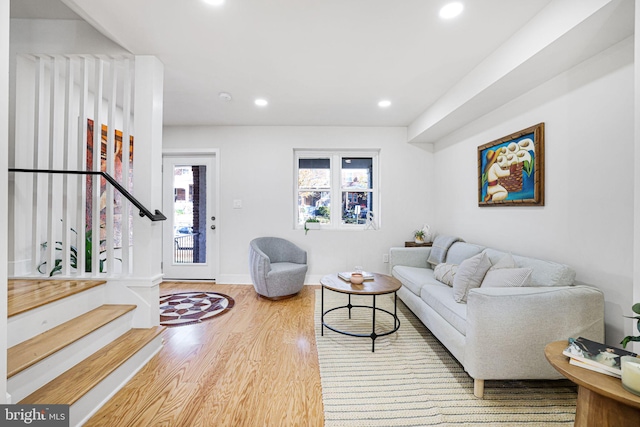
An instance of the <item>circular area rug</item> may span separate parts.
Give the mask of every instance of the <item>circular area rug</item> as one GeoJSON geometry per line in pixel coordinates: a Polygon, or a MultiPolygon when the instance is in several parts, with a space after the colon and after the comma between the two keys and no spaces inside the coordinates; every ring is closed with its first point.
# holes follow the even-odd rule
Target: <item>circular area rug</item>
{"type": "Polygon", "coordinates": [[[199,323],[224,313],[231,309],[234,305],[234,299],[224,294],[218,293],[197,291],[199,292],[185,292],[166,295],[160,297],[160,325],[167,326],[180,326],[199,323]]]}

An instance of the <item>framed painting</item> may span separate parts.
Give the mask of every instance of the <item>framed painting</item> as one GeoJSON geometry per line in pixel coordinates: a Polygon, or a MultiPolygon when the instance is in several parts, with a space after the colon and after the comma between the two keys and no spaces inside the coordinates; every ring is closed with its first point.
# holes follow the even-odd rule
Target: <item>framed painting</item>
{"type": "Polygon", "coordinates": [[[544,122],[478,147],[478,206],[544,206],[544,122]]]}
{"type": "MultiPolygon", "coordinates": [[[[114,178],[131,192],[133,187],[133,149],[134,137],[130,134],[129,147],[129,182],[124,184],[122,171],[123,165],[123,132],[116,129],[114,139],[114,178]]],[[[122,224],[123,197],[118,191],[114,191],[114,248],[126,247],[126,239],[123,243],[122,224]]],[[[106,250],[106,182],[105,178],[100,178],[100,222],[101,226],[100,235],[100,250],[106,250]]],[[[94,123],[93,119],[87,119],[87,147],[86,158],[87,170],[94,170],[93,164],[94,138],[94,123]]],[[[91,176],[87,176],[87,190],[85,216],[87,233],[92,229],[92,199],[93,189],[91,176]]],[[[108,129],[106,125],[102,125],[101,130],[100,159],[101,159],[100,170],[107,171],[107,147],[108,129]]],[[[129,229],[133,230],[133,208],[129,213],[129,229]]],[[[129,238],[129,245],[133,244],[131,232],[129,238]]]]}

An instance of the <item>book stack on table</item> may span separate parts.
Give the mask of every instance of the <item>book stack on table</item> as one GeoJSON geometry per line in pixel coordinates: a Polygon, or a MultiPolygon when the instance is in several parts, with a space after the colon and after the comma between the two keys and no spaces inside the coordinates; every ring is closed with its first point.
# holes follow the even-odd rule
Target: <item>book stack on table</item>
{"type": "Polygon", "coordinates": [[[577,366],[597,372],[612,376],[617,378],[621,378],[622,374],[620,361],[622,356],[630,356],[637,357],[636,353],[605,345],[605,344],[592,341],[582,337],[577,338],[569,338],[569,345],[563,352],[564,355],[570,358],[569,363],[572,365],[577,366]]]}

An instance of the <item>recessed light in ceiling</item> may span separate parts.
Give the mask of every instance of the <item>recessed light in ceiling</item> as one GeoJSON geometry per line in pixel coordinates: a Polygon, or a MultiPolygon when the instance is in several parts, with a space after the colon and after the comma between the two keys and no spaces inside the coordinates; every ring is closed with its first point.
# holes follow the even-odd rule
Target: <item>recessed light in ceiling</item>
{"type": "Polygon", "coordinates": [[[384,108],[389,107],[391,105],[391,101],[387,100],[381,100],[378,104],[379,107],[384,108]]]}
{"type": "Polygon", "coordinates": [[[464,7],[462,3],[458,2],[453,2],[445,5],[440,9],[439,16],[443,19],[451,19],[459,15],[463,11],[464,7]]]}
{"type": "Polygon", "coordinates": [[[229,93],[225,92],[220,92],[219,94],[219,98],[223,101],[228,102],[232,100],[232,96],[229,93]]]}
{"type": "Polygon", "coordinates": [[[265,99],[259,98],[254,101],[255,105],[260,106],[258,107],[263,107],[268,105],[268,101],[265,99]]]}
{"type": "Polygon", "coordinates": [[[221,6],[224,2],[224,0],[202,0],[206,3],[215,6],[221,6]]]}

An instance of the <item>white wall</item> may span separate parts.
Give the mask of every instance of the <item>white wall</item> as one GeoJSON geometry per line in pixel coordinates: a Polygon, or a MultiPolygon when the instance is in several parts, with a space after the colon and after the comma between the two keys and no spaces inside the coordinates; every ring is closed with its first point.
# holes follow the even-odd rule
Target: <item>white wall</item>
{"type": "MultiPolygon", "coordinates": [[[[9,0],[0,0],[0,197],[3,201],[0,205],[0,229],[6,236],[7,224],[8,175],[7,171],[8,165],[7,157],[8,147],[8,117],[9,95],[9,23],[10,19],[9,6],[9,0]]],[[[0,403],[6,403],[6,397],[7,329],[7,239],[0,239],[0,355],[0,403]]]]}
{"type": "Polygon", "coordinates": [[[634,93],[633,38],[629,38],[472,123],[437,143],[434,162],[435,184],[436,225],[440,231],[460,236],[466,240],[519,254],[566,263],[577,271],[577,280],[596,286],[605,292],[605,317],[607,342],[614,345],[631,332],[631,324],[621,316],[630,312],[633,288],[634,108],[634,93]],[[546,123],[545,148],[546,186],[545,207],[477,207],[477,147],[540,122],[546,123]]]}
{"type": "Polygon", "coordinates": [[[386,273],[389,265],[382,262],[382,257],[391,246],[403,245],[405,240],[410,240],[414,229],[421,228],[424,223],[432,223],[432,184],[426,176],[433,166],[431,153],[406,144],[406,128],[299,127],[165,127],[163,149],[216,148],[220,150],[220,188],[217,227],[220,244],[218,283],[251,283],[248,273],[248,245],[252,238],[271,235],[289,239],[308,251],[309,269],[306,282],[315,284],[325,274],[361,265],[366,269],[386,273]],[[294,230],[294,169],[293,148],[365,148],[380,149],[381,200],[380,229],[373,231],[310,231],[306,236],[303,230],[294,230]],[[233,199],[242,199],[243,209],[233,209],[233,199]]]}

